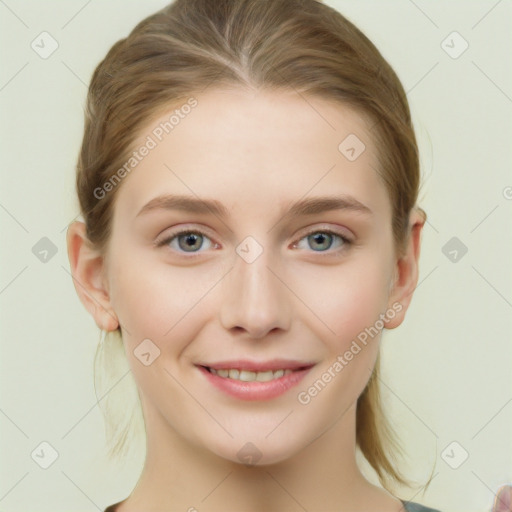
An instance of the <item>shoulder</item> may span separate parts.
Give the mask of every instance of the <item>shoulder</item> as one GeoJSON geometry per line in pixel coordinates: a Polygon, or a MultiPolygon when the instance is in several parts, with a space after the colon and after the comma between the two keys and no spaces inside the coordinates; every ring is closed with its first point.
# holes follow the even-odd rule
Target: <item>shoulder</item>
{"type": "Polygon", "coordinates": [[[107,507],[104,511],[105,512],[117,512],[118,504],[119,506],[121,502],[117,502],[119,503],[116,503],[107,507]]]}
{"type": "Polygon", "coordinates": [[[403,505],[406,512],[440,512],[439,510],[430,508],[417,503],[411,502],[407,502],[402,500],[403,505]]]}

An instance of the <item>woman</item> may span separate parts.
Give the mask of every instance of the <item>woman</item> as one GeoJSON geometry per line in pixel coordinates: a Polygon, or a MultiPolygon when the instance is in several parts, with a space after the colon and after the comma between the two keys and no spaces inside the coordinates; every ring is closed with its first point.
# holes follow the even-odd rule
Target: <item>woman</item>
{"type": "MultiPolygon", "coordinates": [[[[393,483],[408,483],[394,463],[395,440],[381,408],[379,389],[379,346],[382,330],[397,328],[403,321],[417,283],[421,233],[427,214],[416,204],[420,182],[418,152],[406,97],[396,74],[374,46],[355,26],[333,9],[313,0],[179,0],[141,22],[127,38],[116,43],[95,71],[89,90],[84,136],[77,169],[77,190],[84,222],[73,222],[68,231],[68,252],[77,293],[101,330],[109,333],[100,349],[124,350],[137,385],[146,433],[146,463],[136,487],[127,499],[107,508],[106,512],[174,510],[412,512],[434,510],[399,498],[391,492],[393,483]],[[378,475],[383,488],[370,484],[355,459],[359,449],[378,475]]],[[[113,435],[115,452],[127,433],[122,429],[113,435]]]]}

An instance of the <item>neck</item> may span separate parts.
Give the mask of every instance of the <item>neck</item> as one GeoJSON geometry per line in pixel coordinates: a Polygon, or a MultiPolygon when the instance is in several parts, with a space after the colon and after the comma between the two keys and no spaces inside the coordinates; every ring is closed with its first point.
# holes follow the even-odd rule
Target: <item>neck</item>
{"type": "Polygon", "coordinates": [[[233,509],[251,512],[281,512],[285,510],[307,510],[311,512],[324,510],[360,512],[372,510],[399,511],[400,503],[385,491],[372,485],[363,477],[356,463],[355,448],[355,403],[349,410],[321,435],[314,439],[298,453],[278,463],[266,465],[246,465],[222,458],[203,447],[191,443],[177,434],[157,411],[149,406],[144,406],[147,440],[145,464],[137,485],[131,495],[118,508],[118,512],[177,510],[192,512],[204,511],[217,512],[233,509]]]}

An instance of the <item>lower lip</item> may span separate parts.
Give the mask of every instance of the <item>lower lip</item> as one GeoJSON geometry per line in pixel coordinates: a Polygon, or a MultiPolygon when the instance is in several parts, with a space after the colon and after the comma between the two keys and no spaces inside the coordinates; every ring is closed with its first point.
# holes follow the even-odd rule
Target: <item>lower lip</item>
{"type": "Polygon", "coordinates": [[[300,382],[312,367],[305,369],[294,371],[289,374],[273,380],[264,382],[255,381],[247,382],[234,379],[221,377],[212,373],[202,366],[198,366],[199,370],[203,373],[210,383],[222,391],[236,398],[249,401],[262,400],[268,400],[281,395],[300,382]]]}

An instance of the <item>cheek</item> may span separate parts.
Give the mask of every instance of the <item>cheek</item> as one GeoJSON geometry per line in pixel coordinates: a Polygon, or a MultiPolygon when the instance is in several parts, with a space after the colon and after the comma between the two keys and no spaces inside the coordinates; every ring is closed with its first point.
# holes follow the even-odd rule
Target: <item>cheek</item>
{"type": "Polygon", "coordinates": [[[370,258],[361,256],[347,263],[348,265],[317,267],[314,272],[309,273],[305,270],[296,274],[302,277],[295,280],[297,293],[303,300],[310,312],[308,317],[312,319],[310,324],[314,329],[318,337],[326,342],[332,350],[344,350],[346,346],[362,332],[376,323],[380,314],[385,312],[388,298],[387,289],[388,269],[380,262],[370,258]]]}
{"type": "Polygon", "coordinates": [[[132,252],[131,258],[119,258],[113,272],[111,301],[115,312],[126,331],[125,340],[132,345],[139,343],[142,339],[149,338],[162,348],[172,340],[173,351],[181,351],[180,340],[186,341],[194,336],[193,330],[200,327],[200,318],[206,314],[204,308],[209,300],[208,294],[222,275],[222,271],[213,271],[192,266],[174,266],[158,261],[145,255],[138,257],[136,252],[132,252]]]}
{"type": "Polygon", "coordinates": [[[323,322],[314,321],[308,325],[314,331],[317,338],[322,340],[325,353],[321,363],[314,373],[300,387],[297,398],[301,406],[306,406],[308,411],[317,410],[320,422],[323,414],[332,415],[331,421],[338,418],[341,411],[345,410],[358,399],[371,375],[378,354],[380,337],[382,329],[380,315],[386,312],[387,298],[385,269],[377,261],[368,261],[348,266],[336,276],[331,275],[329,279],[324,279],[325,285],[322,289],[321,297],[309,305],[323,322]]]}
{"type": "MultiPolygon", "coordinates": [[[[170,293],[164,277],[153,269],[147,268],[142,265],[135,265],[128,263],[116,266],[114,292],[111,298],[114,309],[126,331],[129,335],[149,337],[154,336],[160,337],[165,330],[164,321],[167,317],[169,325],[173,319],[169,314],[174,308],[173,300],[176,300],[176,294],[170,293]]],[[[170,324],[167,329],[171,328],[170,324]]]]}

